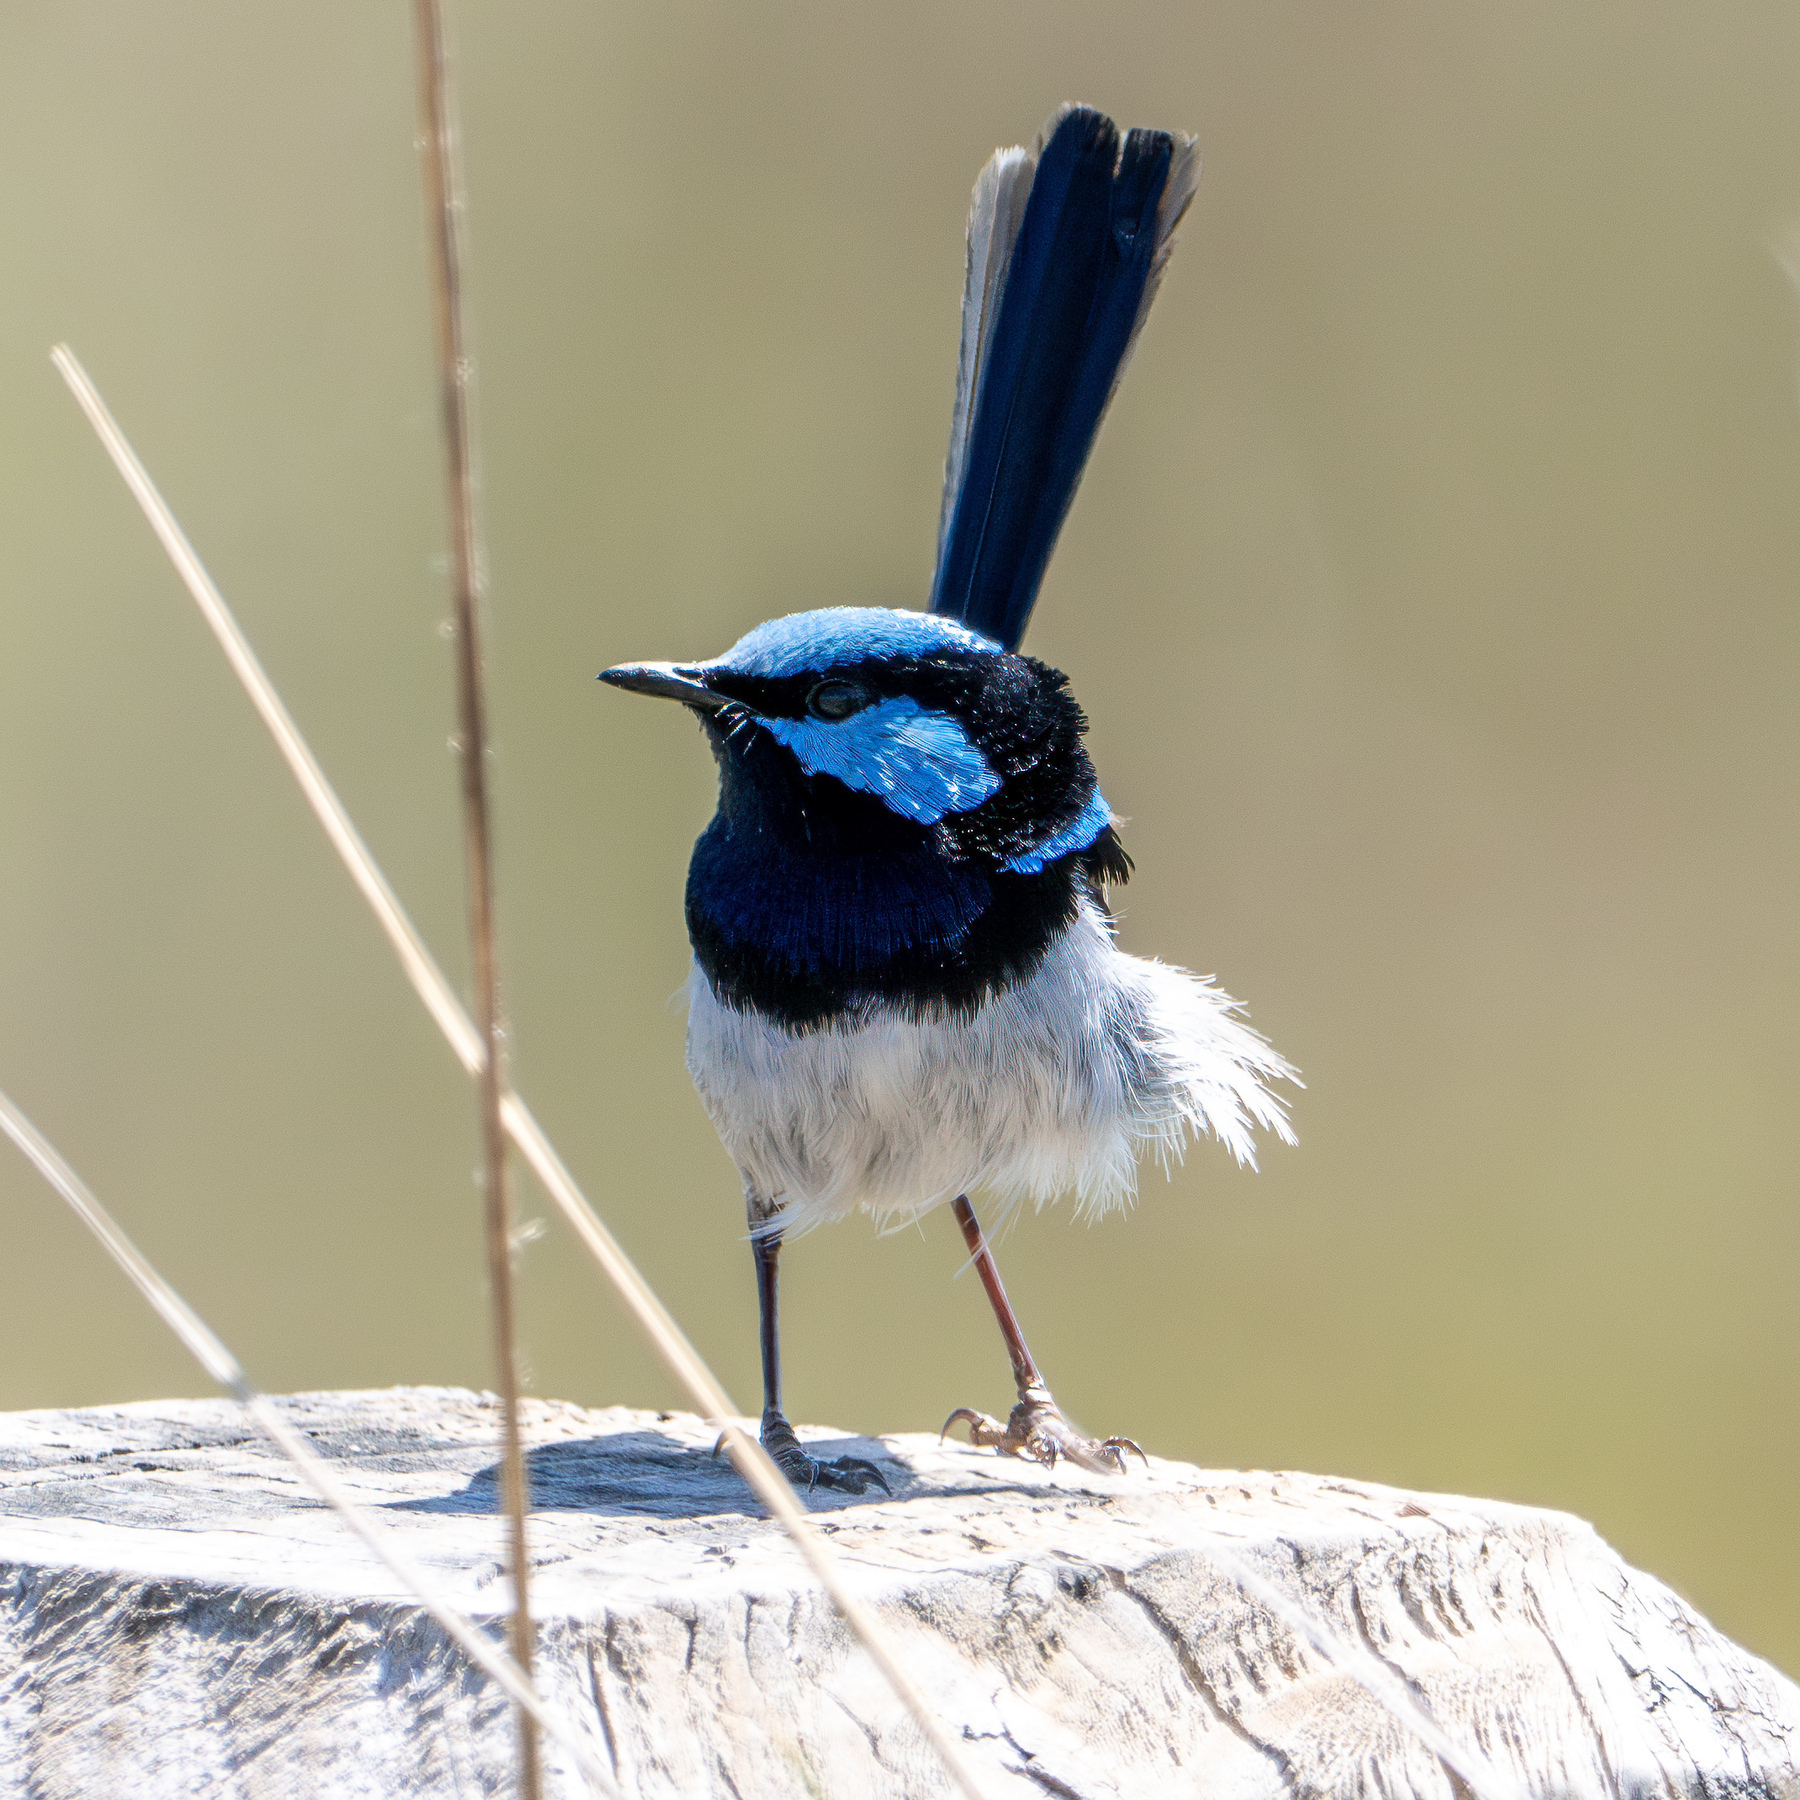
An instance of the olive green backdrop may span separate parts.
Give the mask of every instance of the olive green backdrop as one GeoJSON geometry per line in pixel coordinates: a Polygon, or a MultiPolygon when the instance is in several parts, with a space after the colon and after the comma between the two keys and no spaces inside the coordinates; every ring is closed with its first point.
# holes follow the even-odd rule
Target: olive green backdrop
{"type": "MultiPolygon", "coordinates": [[[[1166,285],[1054,562],[1029,647],[1070,672],[1140,873],[1126,893],[1125,942],[1218,975],[1304,1073],[1299,1146],[1241,1174],[1212,1146],[1102,1226],[1027,1218],[1001,1258],[1050,1379],[1081,1421],[1211,1465],[1298,1466],[1571,1508],[1761,1651],[1800,1666],[1796,822],[1800,425],[1790,254],[1800,259],[1800,15],[1790,5],[1322,3],[707,6],[458,6],[488,543],[504,941],[518,1080],[591,1194],[744,1404],[754,1403],[753,1299],[736,1185],[681,1069],[682,878],[713,776],[691,723],[593,684],[613,660],[710,654],[771,613],[838,602],[920,603],[933,550],[970,181],[994,144],[1027,138],[1065,97],[1201,134],[1207,169],[1166,285]]],[[[464,968],[438,459],[406,9],[400,4],[113,3],[15,6],[0,33],[0,1077],[271,1387],[488,1381],[470,1097],[45,355],[67,336],[134,437],[446,966],[464,968]]],[[[859,1219],[790,1255],[787,1338],[795,1416],[865,1428],[930,1429],[957,1403],[1004,1408],[1006,1362],[946,1216],[884,1241],[859,1219]]],[[[11,1151],[0,1152],[0,1406],[53,1406],[203,1391],[202,1378],[11,1151]]],[[[675,1389],[556,1223],[525,1256],[524,1321],[536,1391],[592,1402],[676,1403],[675,1389]]]]}

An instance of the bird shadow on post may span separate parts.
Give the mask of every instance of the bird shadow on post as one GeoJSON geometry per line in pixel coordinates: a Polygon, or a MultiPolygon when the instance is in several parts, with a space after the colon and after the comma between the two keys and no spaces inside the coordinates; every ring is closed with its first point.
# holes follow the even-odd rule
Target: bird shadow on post
{"type": "MultiPolygon", "coordinates": [[[[724,1457],[698,1451],[672,1434],[638,1431],[539,1446],[525,1454],[527,1485],[534,1506],[549,1511],[676,1520],[758,1515],[758,1510],[735,1468],[724,1457]]],[[[458,1491],[422,1499],[393,1502],[390,1511],[450,1514],[492,1514],[504,1486],[503,1462],[477,1470],[458,1491]]],[[[905,1498],[908,1471],[879,1438],[861,1437],[808,1438],[808,1449],[823,1455],[854,1455],[879,1463],[896,1497],[905,1498]]],[[[808,1498],[813,1512],[838,1512],[882,1503],[891,1496],[873,1489],[863,1494],[819,1491],[808,1498]]],[[[1011,1491],[1008,1484],[989,1478],[977,1490],[985,1493],[1011,1491]]]]}

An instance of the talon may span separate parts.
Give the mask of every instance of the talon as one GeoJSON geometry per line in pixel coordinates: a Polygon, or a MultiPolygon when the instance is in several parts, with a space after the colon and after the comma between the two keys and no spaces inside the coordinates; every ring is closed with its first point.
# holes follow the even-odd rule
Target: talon
{"type": "Polygon", "coordinates": [[[858,1458],[843,1458],[828,1462],[812,1462],[809,1489],[816,1486],[861,1495],[870,1485],[877,1485],[891,1498],[892,1490],[880,1469],[869,1460],[858,1458]]]}
{"type": "Polygon", "coordinates": [[[995,1447],[1000,1454],[1014,1455],[1018,1453],[1016,1435],[1010,1422],[1004,1426],[995,1418],[967,1407],[962,1407],[953,1412],[945,1422],[940,1434],[940,1444],[951,1426],[960,1421],[968,1423],[971,1445],[975,1447],[995,1447]]]}
{"type": "Polygon", "coordinates": [[[940,1430],[940,1446],[944,1443],[950,1428],[958,1422],[966,1422],[971,1428],[971,1434],[980,1424],[983,1416],[968,1407],[964,1406],[956,1409],[948,1416],[940,1430]]]}
{"type": "Polygon", "coordinates": [[[854,1490],[861,1493],[867,1484],[872,1483],[880,1486],[885,1494],[891,1497],[892,1489],[879,1467],[872,1462],[862,1458],[841,1458],[828,1465],[820,1465],[821,1469],[827,1468],[843,1473],[846,1477],[857,1478],[861,1484],[854,1490]]]}
{"type": "Polygon", "coordinates": [[[1119,1437],[1105,1439],[1101,1447],[1114,1452],[1117,1457],[1119,1473],[1125,1473],[1125,1465],[1123,1452],[1128,1450],[1138,1455],[1147,1472],[1150,1468],[1148,1456],[1139,1444],[1129,1438],[1119,1437]]]}

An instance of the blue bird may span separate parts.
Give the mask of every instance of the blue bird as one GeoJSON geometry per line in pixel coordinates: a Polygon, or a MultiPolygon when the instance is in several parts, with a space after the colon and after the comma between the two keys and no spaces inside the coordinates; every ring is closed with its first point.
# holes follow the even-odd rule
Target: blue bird
{"type": "Polygon", "coordinates": [[[782,1410],[776,1277],[783,1238],[861,1208],[898,1223],[950,1202],[1007,1341],[1018,1397],[1006,1422],[964,1406],[948,1419],[1000,1453],[1118,1473],[1130,1440],[1085,1438],[1064,1419],[1028,1350],[969,1196],[983,1191],[1004,1208],[1072,1192],[1091,1215],[1128,1201],[1142,1156],[1180,1157],[1189,1131],[1212,1134],[1251,1164],[1257,1127],[1293,1141],[1274,1083],[1294,1074],[1210,981],[1117,948],[1105,894],[1132,869],[1082,740],[1087,723],[1062,674],[1017,649],[1098,427],[1154,293],[1200,168],[1192,139],[1161,131],[1120,132],[1096,110],[1064,107],[1034,148],[998,151],[978,180],[971,205],[960,361],[930,611],[840,607],[776,618],[706,663],[620,665],[600,676],[615,687],[678,700],[697,714],[720,769],[720,802],[690,861],[685,910],[693,949],[687,1062],[702,1100],[743,1177],[761,1308],[764,1444],[794,1482],[860,1492],[885,1481],[872,1462],[808,1458],[782,1410]]]}

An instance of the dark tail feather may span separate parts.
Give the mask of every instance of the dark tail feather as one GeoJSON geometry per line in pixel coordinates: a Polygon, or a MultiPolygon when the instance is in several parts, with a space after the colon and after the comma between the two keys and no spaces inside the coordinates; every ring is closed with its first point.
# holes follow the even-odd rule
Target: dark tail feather
{"type": "Polygon", "coordinates": [[[1174,228],[1191,197],[1199,167],[1192,139],[1135,129],[1121,142],[1112,120],[1089,108],[1068,107],[1051,122],[1034,158],[1018,150],[998,153],[977,184],[971,214],[961,362],[931,607],[1014,649],[1022,637],[1049,559],[1099,426],[1156,288],[1174,228]]]}

